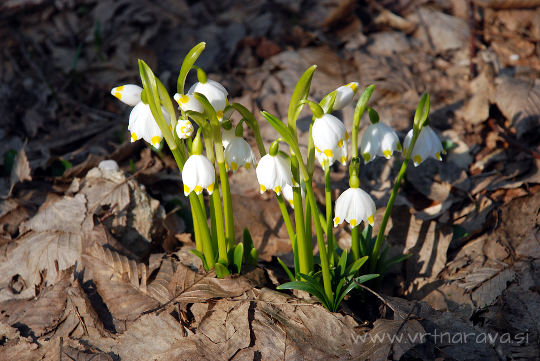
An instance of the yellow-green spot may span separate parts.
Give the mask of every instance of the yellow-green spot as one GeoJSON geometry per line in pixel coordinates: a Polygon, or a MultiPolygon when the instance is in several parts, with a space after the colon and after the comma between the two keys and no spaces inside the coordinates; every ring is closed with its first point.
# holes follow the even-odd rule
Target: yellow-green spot
{"type": "Polygon", "coordinates": [[[223,110],[222,112],[221,110],[217,112],[216,115],[218,119],[222,119],[223,117],[223,110]]]}
{"type": "Polygon", "coordinates": [[[235,171],[238,169],[238,164],[235,162],[231,162],[231,168],[234,172],[235,171]]]}
{"type": "Polygon", "coordinates": [[[341,148],[343,145],[343,139],[342,139],[338,141],[337,146],[341,148]]]}
{"type": "Polygon", "coordinates": [[[190,188],[186,185],[184,183],[184,192],[185,194],[189,194],[190,192],[190,188]]]}
{"type": "Polygon", "coordinates": [[[413,159],[414,163],[416,164],[420,164],[422,161],[422,157],[419,155],[415,155],[413,159]]]}
{"type": "Polygon", "coordinates": [[[364,152],[363,157],[366,162],[369,162],[371,158],[370,154],[369,153],[365,153],[364,152]]]}
{"type": "Polygon", "coordinates": [[[188,96],[183,94],[179,98],[179,103],[180,103],[184,104],[189,102],[189,100],[190,100],[188,96]]]}
{"type": "Polygon", "coordinates": [[[159,145],[161,141],[161,137],[159,136],[153,136],[151,139],[152,144],[157,148],[159,145]]]}
{"type": "Polygon", "coordinates": [[[260,192],[262,193],[266,191],[266,187],[264,185],[260,185],[260,192]]]}
{"type": "Polygon", "coordinates": [[[281,188],[280,186],[276,186],[274,189],[275,193],[279,195],[281,192],[281,188]]]}
{"type": "Polygon", "coordinates": [[[357,84],[353,82],[350,83],[346,85],[349,86],[353,91],[355,93],[357,92],[358,88],[357,84]]]}
{"type": "Polygon", "coordinates": [[[328,149],[325,149],[323,153],[329,158],[333,157],[333,153],[332,150],[328,149]]]}
{"type": "Polygon", "coordinates": [[[350,224],[353,228],[354,227],[357,225],[357,221],[356,219],[352,219],[350,222],[350,224]]]}
{"type": "Polygon", "coordinates": [[[251,163],[247,162],[249,163],[246,163],[245,166],[246,170],[249,170],[250,169],[251,163]]]}
{"type": "Polygon", "coordinates": [[[340,218],[339,217],[335,217],[334,220],[334,222],[336,225],[340,223],[340,218]]]}
{"type": "Polygon", "coordinates": [[[384,150],[383,152],[384,156],[388,159],[391,157],[392,153],[390,150],[384,150]]]}
{"type": "Polygon", "coordinates": [[[374,216],[372,215],[371,214],[368,218],[368,223],[373,226],[374,222],[374,216]]]}
{"type": "Polygon", "coordinates": [[[197,185],[194,189],[194,191],[198,194],[200,194],[202,191],[202,187],[199,185],[197,185]]]}
{"type": "Polygon", "coordinates": [[[436,152],[436,157],[439,161],[442,160],[441,156],[439,152],[436,152]]]}
{"type": "Polygon", "coordinates": [[[401,152],[402,151],[402,147],[400,143],[398,142],[396,146],[396,149],[401,152]]]}
{"type": "Polygon", "coordinates": [[[210,184],[212,185],[209,185],[207,189],[210,194],[213,193],[214,189],[214,183],[210,184]]]}
{"type": "Polygon", "coordinates": [[[346,163],[346,157],[344,156],[342,156],[340,160],[340,161],[344,166],[346,163]]]}

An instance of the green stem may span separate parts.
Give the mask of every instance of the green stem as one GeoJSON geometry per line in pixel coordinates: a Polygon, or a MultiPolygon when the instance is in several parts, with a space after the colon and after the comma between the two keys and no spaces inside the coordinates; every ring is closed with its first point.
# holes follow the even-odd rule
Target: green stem
{"type": "MultiPolygon", "coordinates": [[[[192,215],[195,240],[196,248],[199,252],[203,253],[203,245],[200,233],[200,229],[197,221],[197,217],[193,216],[193,213],[192,215]]],[[[190,205],[192,210],[193,210],[193,206],[191,204],[191,198],[190,201],[190,205]]]]}
{"type": "Polygon", "coordinates": [[[329,263],[332,267],[334,264],[334,255],[336,247],[335,242],[333,235],[332,228],[333,224],[332,219],[332,201],[331,188],[329,160],[324,160],[325,186],[325,192],[326,214],[326,233],[328,248],[329,263]]]}
{"type": "Polygon", "coordinates": [[[192,207],[193,216],[197,217],[197,223],[200,227],[201,235],[203,246],[203,253],[208,266],[211,269],[213,269],[215,264],[214,252],[212,247],[210,231],[202,210],[201,205],[197,196],[194,192],[190,192],[189,196],[192,207]]]}
{"type": "MultiPolygon", "coordinates": [[[[296,239],[298,247],[298,254],[300,273],[309,274],[313,271],[313,254],[311,244],[307,245],[305,234],[305,229],[301,189],[299,185],[295,187],[292,187],[293,191],[293,196],[294,212],[296,231],[296,239]]],[[[294,155],[291,158],[291,168],[293,179],[299,184],[300,182],[298,160],[294,155]]]]}
{"type": "Polygon", "coordinates": [[[228,265],[227,246],[227,242],[225,237],[225,233],[223,223],[223,218],[221,206],[221,199],[219,193],[219,189],[217,186],[212,194],[212,198],[214,209],[215,220],[216,226],[217,239],[218,249],[219,262],[225,265],[228,265]]]}
{"type": "Polygon", "coordinates": [[[420,130],[414,128],[413,136],[400,170],[395,182],[392,192],[387,204],[385,211],[370,259],[370,272],[374,272],[376,270],[379,259],[379,255],[385,231],[394,203],[396,197],[410,161],[411,155],[418,137],[420,130]]]}
{"type": "Polygon", "coordinates": [[[362,117],[367,107],[367,104],[373,92],[375,85],[371,85],[366,87],[359,99],[355,108],[353,119],[352,134],[351,133],[352,139],[352,158],[358,157],[358,139],[359,125],[362,117]]]}
{"type": "MultiPolygon", "coordinates": [[[[334,298],[331,283],[331,278],[328,259],[326,247],[324,240],[323,231],[320,223],[319,216],[319,210],[318,210],[312,186],[310,183],[306,183],[306,189],[307,197],[309,200],[313,216],[313,220],[315,225],[320,258],[321,262],[321,266],[323,278],[323,283],[325,294],[329,302],[333,302],[334,298]]],[[[306,181],[310,178],[306,177],[306,181]]]]}
{"type": "MultiPolygon", "coordinates": [[[[360,248],[359,235],[359,231],[358,226],[356,226],[352,228],[351,233],[351,252],[353,257],[353,261],[355,261],[361,257],[360,254],[361,254],[360,248]]],[[[363,252],[362,252],[363,255],[365,253],[363,252]]]]}
{"type": "Polygon", "coordinates": [[[306,244],[309,244],[310,249],[312,249],[312,227],[311,210],[310,203],[308,199],[306,199],[305,202],[305,234],[306,244]]]}

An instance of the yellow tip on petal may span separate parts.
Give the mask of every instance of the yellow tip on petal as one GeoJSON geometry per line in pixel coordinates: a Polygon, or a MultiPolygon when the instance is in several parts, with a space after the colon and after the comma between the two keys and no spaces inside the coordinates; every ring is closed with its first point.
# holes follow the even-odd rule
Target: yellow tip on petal
{"type": "Polygon", "coordinates": [[[340,222],[340,221],[339,217],[335,217],[333,221],[334,221],[334,227],[336,227],[340,222]]]}
{"type": "Polygon", "coordinates": [[[218,119],[222,119],[223,117],[223,111],[219,110],[221,111],[216,112],[216,115],[218,119]]]}
{"type": "Polygon", "coordinates": [[[178,101],[179,104],[184,104],[189,102],[189,98],[188,96],[183,94],[183,95],[180,96],[177,101],[178,101]]]}
{"type": "Polygon", "coordinates": [[[157,146],[158,148],[161,141],[161,137],[159,136],[155,136],[151,138],[152,145],[157,148],[157,146]]]}
{"type": "Polygon", "coordinates": [[[404,156],[405,154],[406,156],[407,150],[407,148],[404,147],[402,152],[404,156]]]}
{"type": "Polygon", "coordinates": [[[208,193],[211,194],[212,194],[214,190],[214,186],[215,186],[213,182],[212,184],[207,187],[208,193]]]}
{"type": "Polygon", "coordinates": [[[374,224],[374,216],[372,215],[368,217],[368,222],[372,227],[374,224]]]}
{"type": "Polygon", "coordinates": [[[396,149],[401,152],[402,151],[402,147],[400,143],[398,142],[396,146],[396,149]]]}
{"type": "Polygon", "coordinates": [[[276,186],[274,189],[275,193],[279,195],[281,192],[281,188],[280,186],[276,186]]]}
{"type": "Polygon", "coordinates": [[[251,163],[247,162],[249,163],[246,163],[245,166],[246,170],[249,170],[250,169],[251,163]]]}
{"type": "Polygon", "coordinates": [[[419,155],[415,155],[413,159],[415,165],[417,165],[421,163],[422,161],[422,157],[419,155]]]}
{"type": "Polygon", "coordinates": [[[131,137],[132,142],[139,140],[138,139],[137,135],[135,134],[137,133],[133,133],[132,132],[131,137]]]}
{"type": "Polygon", "coordinates": [[[291,206],[293,206],[293,200],[291,199],[289,200],[288,201],[291,206]]]}
{"type": "Polygon", "coordinates": [[[355,227],[357,224],[357,220],[355,219],[353,219],[349,222],[352,227],[355,227]]]}
{"type": "Polygon", "coordinates": [[[353,91],[355,93],[357,92],[358,88],[357,84],[353,82],[350,83],[346,85],[349,86],[353,91]]]}
{"type": "Polygon", "coordinates": [[[114,96],[120,100],[121,100],[122,96],[122,95],[119,91],[115,91],[113,94],[114,96]]]}
{"type": "Polygon", "coordinates": [[[234,172],[235,171],[238,169],[238,164],[234,162],[231,162],[231,168],[234,172]]]}
{"type": "Polygon", "coordinates": [[[186,185],[184,183],[184,191],[185,195],[188,195],[190,192],[190,188],[186,185]]]}
{"type": "Polygon", "coordinates": [[[333,153],[332,150],[328,149],[325,149],[323,153],[329,158],[333,157],[333,153]]]}
{"type": "Polygon", "coordinates": [[[440,161],[442,160],[442,158],[439,152],[435,152],[437,153],[435,154],[437,159],[440,161]]]}
{"type": "Polygon", "coordinates": [[[344,137],[347,142],[349,138],[349,136],[348,132],[345,132],[345,136],[344,137]]]}
{"type": "Polygon", "coordinates": [[[363,157],[366,162],[369,162],[371,158],[370,154],[369,153],[365,153],[364,152],[363,157]]]}
{"type": "Polygon", "coordinates": [[[390,150],[384,150],[383,152],[384,156],[388,159],[391,157],[392,153],[390,150]]]}
{"type": "Polygon", "coordinates": [[[197,193],[195,194],[199,194],[201,193],[203,188],[201,186],[197,185],[194,189],[194,191],[197,193]]]}
{"type": "Polygon", "coordinates": [[[230,104],[228,98],[226,98],[226,105],[229,105],[230,104]]]}
{"type": "Polygon", "coordinates": [[[264,185],[260,185],[260,193],[264,193],[266,191],[266,187],[264,185]]]}
{"type": "Polygon", "coordinates": [[[340,160],[340,162],[343,164],[341,165],[346,165],[347,159],[345,156],[342,156],[340,160]]]}
{"type": "Polygon", "coordinates": [[[342,139],[338,141],[337,146],[341,148],[343,145],[343,139],[342,139]]]}

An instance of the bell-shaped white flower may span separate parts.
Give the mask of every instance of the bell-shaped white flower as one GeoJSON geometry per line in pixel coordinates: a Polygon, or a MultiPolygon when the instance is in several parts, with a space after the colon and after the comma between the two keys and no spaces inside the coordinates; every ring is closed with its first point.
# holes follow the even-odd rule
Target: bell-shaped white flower
{"type": "Polygon", "coordinates": [[[372,161],[377,156],[383,156],[389,160],[395,150],[401,151],[401,145],[398,137],[395,131],[389,126],[379,121],[374,124],[370,124],[363,134],[361,140],[361,152],[366,163],[372,161]]]}
{"type": "Polygon", "coordinates": [[[241,137],[235,136],[228,144],[225,150],[225,156],[226,166],[234,172],[240,167],[245,166],[246,169],[249,170],[250,166],[255,164],[255,156],[249,144],[241,137]]]}
{"type": "Polygon", "coordinates": [[[205,83],[199,82],[195,83],[188,91],[188,95],[191,95],[196,92],[203,94],[208,100],[216,112],[217,118],[219,119],[223,119],[223,111],[227,104],[227,97],[228,93],[226,89],[219,83],[215,81],[208,79],[205,83]]]}
{"type": "Polygon", "coordinates": [[[376,209],[374,202],[368,193],[357,187],[351,187],[342,193],[338,198],[335,205],[335,210],[334,225],[335,227],[345,221],[349,223],[351,227],[355,227],[362,221],[366,222],[373,226],[374,222],[374,217],[376,209]]]}
{"type": "Polygon", "coordinates": [[[192,136],[194,129],[193,125],[192,124],[189,120],[185,119],[178,119],[178,121],[176,127],[176,132],[179,138],[182,139],[186,139],[192,136]]]}
{"type": "Polygon", "coordinates": [[[197,195],[201,193],[203,189],[207,189],[208,193],[212,194],[214,190],[215,178],[215,170],[212,164],[204,155],[198,154],[194,154],[189,157],[185,163],[182,172],[182,179],[184,186],[184,194],[187,196],[190,192],[194,191],[197,195]]]}
{"type": "Polygon", "coordinates": [[[111,94],[120,100],[124,103],[131,106],[136,106],[141,100],[141,94],[143,89],[140,86],[132,84],[127,84],[116,87],[111,90],[111,94]]]}
{"type": "Polygon", "coordinates": [[[176,93],[173,98],[178,104],[180,109],[185,112],[188,111],[194,111],[199,113],[203,113],[204,109],[202,105],[193,95],[187,94],[182,94],[176,93]]]}
{"type": "Polygon", "coordinates": [[[274,190],[276,194],[280,194],[287,184],[293,186],[292,173],[290,167],[290,165],[286,159],[278,155],[267,154],[261,158],[257,166],[256,171],[257,178],[260,185],[260,192],[263,193],[268,189],[274,190]]]}
{"type": "MultiPolygon", "coordinates": [[[[151,112],[149,105],[144,103],[141,101],[133,108],[130,114],[128,129],[131,133],[131,142],[143,139],[157,148],[159,146],[162,139],[162,133],[151,112]]],[[[162,113],[167,124],[170,124],[170,118],[165,108],[161,107],[162,113]]]]}
{"type": "MultiPolygon", "coordinates": [[[[411,157],[415,166],[417,166],[430,157],[442,161],[441,154],[446,154],[446,153],[439,138],[430,126],[425,125],[421,130],[413,149],[411,157]]],[[[406,154],[413,136],[413,130],[410,130],[404,141],[403,150],[403,154],[406,154]]]]}
{"type": "Polygon", "coordinates": [[[235,137],[235,129],[234,127],[228,130],[226,129],[222,129],[222,143],[224,148],[226,148],[229,144],[235,137]]]}
{"type": "Polygon", "coordinates": [[[347,134],[345,126],[338,118],[330,114],[323,114],[321,117],[316,119],[312,128],[312,136],[316,150],[323,154],[323,157],[330,159],[334,157],[334,152],[336,148],[342,148],[347,139],[347,134]]]}
{"type": "Polygon", "coordinates": [[[337,92],[333,108],[334,110],[338,110],[342,109],[351,103],[353,98],[356,94],[358,90],[358,82],[352,82],[347,84],[336,89],[336,93],[337,92]]]}
{"type": "Polygon", "coordinates": [[[322,167],[324,166],[324,160],[329,159],[329,166],[333,165],[335,161],[339,161],[342,165],[346,165],[348,160],[348,133],[345,133],[345,137],[342,143],[341,147],[336,147],[332,152],[332,157],[327,157],[324,153],[320,152],[316,147],[315,154],[316,158],[322,167]]]}

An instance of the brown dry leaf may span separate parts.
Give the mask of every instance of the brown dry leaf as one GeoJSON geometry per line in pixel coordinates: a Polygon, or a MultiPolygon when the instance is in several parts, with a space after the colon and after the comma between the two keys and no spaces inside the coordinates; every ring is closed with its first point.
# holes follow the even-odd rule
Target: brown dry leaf
{"type": "Polygon", "coordinates": [[[3,321],[15,327],[29,335],[40,337],[49,333],[55,329],[61,320],[66,304],[66,296],[65,289],[70,285],[73,272],[71,268],[59,274],[60,280],[52,286],[46,288],[42,291],[37,299],[31,300],[11,300],[0,303],[0,312],[4,317],[3,321]]]}
{"type": "Polygon", "coordinates": [[[379,319],[374,322],[374,327],[367,335],[364,345],[364,350],[359,359],[367,359],[375,361],[386,361],[390,357],[394,360],[398,360],[411,348],[415,345],[423,342],[421,336],[425,331],[421,324],[416,320],[395,320],[379,319]],[[395,338],[395,342],[391,341],[395,338]]]}
{"type": "Polygon", "coordinates": [[[502,293],[508,287],[508,283],[514,280],[516,273],[510,269],[505,269],[501,270],[492,268],[481,268],[469,274],[465,278],[464,283],[458,285],[468,290],[472,290],[472,298],[478,307],[483,307],[491,305],[502,293]]]}
{"type": "Polygon", "coordinates": [[[25,181],[26,180],[31,181],[32,179],[31,175],[31,171],[27,156],[25,150],[23,146],[18,152],[16,157],[14,163],[10,176],[10,187],[9,192],[7,196],[10,196],[16,183],[25,181]]]}
{"type": "Polygon", "coordinates": [[[132,321],[138,318],[140,314],[146,310],[153,308],[159,305],[159,301],[152,297],[149,293],[147,285],[148,277],[146,266],[108,249],[96,245],[87,250],[83,256],[83,265],[86,269],[88,273],[88,278],[92,279],[96,284],[99,293],[114,318],[118,320],[124,320],[132,321]]]}
{"type": "Polygon", "coordinates": [[[516,130],[517,137],[522,138],[528,132],[538,128],[540,119],[540,85],[535,82],[524,80],[511,78],[507,76],[501,76],[496,79],[496,89],[494,101],[503,114],[507,119],[511,120],[516,130]]]}
{"type": "Polygon", "coordinates": [[[421,25],[417,27],[415,35],[421,39],[430,39],[430,43],[440,52],[455,49],[464,49],[469,39],[470,30],[467,22],[463,19],[446,14],[442,12],[426,8],[421,8],[408,18],[415,23],[421,25]]]}

